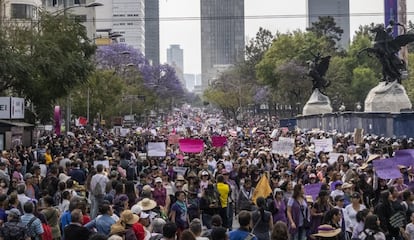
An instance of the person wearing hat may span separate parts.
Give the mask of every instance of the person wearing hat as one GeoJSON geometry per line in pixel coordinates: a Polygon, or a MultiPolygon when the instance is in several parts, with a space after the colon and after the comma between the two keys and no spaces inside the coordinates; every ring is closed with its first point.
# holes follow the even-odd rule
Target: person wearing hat
{"type": "Polygon", "coordinates": [[[161,177],[156,177],[154,181],[155,182],[155,186],[152,192],[152,196],[155,201],[160,208],[161,209],[168,210],[170,205],[170,198],[165,187],[163,186],[162,182],[163,182],[161,177]]]}
{"type": "Polygon", "coordinates": [[[19,210],[15,208],[14,208],[7,211],[6,210],[7,218],[7,222],[3,223],[2,227],[0,229],[0,239],[21,239],[28,240],[32,239],[28,235],[27,229],[25,225],[21,223],[20,218],[21,214],[19,210]]]}
{"type": "Polygon", "coordinates": [[[344,196],[344,207],[348,206],[351,202],[352,188],[353,186],[354,185],[348,182],[344,182],[342,186],[342,190],[344,193],[343,198],[344,196]]]}
{"type": "Polygon", "coordinates": [[[322,224],[324,225],[320,225],[317,229],[317,233],[311,235],[316,239],[339,239],[338,237],[342,229],[333,227],[332,226],[327,224],[322,224]]]}
{"type": "Polygon", "coordinates": [[[208,171],[204,170],[202,172],[201,170],[200,176],[201,174],[200,184],[200,188],[202,192],[205,188],[207,188],[209,182],[210,174],[209,175],[208,171]]]}
{"type": "Polygon", "coordinates": [[[353,231],[354,228],[357,224],[356,214],[360,211],[367,208],[366,207],[362,202],[360,192],[354,192],[351,196],[351,204],[345,207],[344,212],[345,223],[346,230],[349,235],[351,235],[353,231]]]}

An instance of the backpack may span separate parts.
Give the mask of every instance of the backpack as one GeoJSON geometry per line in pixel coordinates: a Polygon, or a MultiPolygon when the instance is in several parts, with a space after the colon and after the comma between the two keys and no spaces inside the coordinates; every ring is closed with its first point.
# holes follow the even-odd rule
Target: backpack
{"type": "Polygon", "coordinates": [[[42,223],[42,226],[44,231],[42,235],[41,236],[42,240],[53,240],[52,234],[52,230],[50,226],[48,224],[44,223],[42,223]]]}
{"type": "Polygon", "coordinates": [[[92,194],[95,196],[101,196],[103,191],[102,192],[102,187],[100,183],[101,179],[102,181],[102,176],[97,182],[94,188],[93,190],[92,188],[92,194]]]}
{"type": "Polygon", "coordinates": [[[19,222],[5,222],[2,229],[3,233],[4,239],[13,240],[24,240],[27,235],[26,227],[22,224],[19,222]]]}

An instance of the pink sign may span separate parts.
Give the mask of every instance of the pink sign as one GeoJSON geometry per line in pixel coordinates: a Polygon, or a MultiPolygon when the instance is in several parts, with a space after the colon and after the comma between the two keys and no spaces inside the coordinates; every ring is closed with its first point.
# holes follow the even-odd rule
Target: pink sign
{"type": "Polygon", "coordinates": [[[202,152],[204,147],[204,143],[203,140],[199,139],[195,139],[188,138],[184,139],[180,139],[179,141],[179,145],[180,149],[182,152],[191,153],[197,153],[202,152]]]}
{"type": "Polygon", "coordinates": [[[54,127],[55,131],[55,134],[59,136],[61,133],[61,115],[60,106],[55,106],[54,111],[54,115],[55,129],[54,127]]]}
{"type": "Polygon", "coordinates": [[[225,146],[227,142],[227,138],[224,136],[212,136],[212,143],[213,147],[221,147],[225,146]]]}

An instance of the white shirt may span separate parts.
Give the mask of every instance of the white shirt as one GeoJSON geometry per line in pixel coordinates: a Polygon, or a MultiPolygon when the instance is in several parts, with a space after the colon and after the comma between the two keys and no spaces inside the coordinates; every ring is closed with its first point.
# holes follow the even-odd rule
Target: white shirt
{"type": "Polygon", "coordinates": [[[360,205],[360,209],[356,211],[352,206],[352,204],[349,204],[349,205],[345,207],[344,213],[344,217],[345,221],[346,230],[352,232],[351,229],[352,227],[352,230],[357,223],[356,216],[357,212],[362,210],[366,208],[365,205],[361,204],[360,205]]]}
{"type": "Polygon", "coordinates": [[[92,177],[90,186],[92,191],[97,186],[95,185],[99,183],[101,185],[102,193],[103,194],[105,194],[106,185],[109,180],[105,175],[98,173],[93,176],[92,177]]]}

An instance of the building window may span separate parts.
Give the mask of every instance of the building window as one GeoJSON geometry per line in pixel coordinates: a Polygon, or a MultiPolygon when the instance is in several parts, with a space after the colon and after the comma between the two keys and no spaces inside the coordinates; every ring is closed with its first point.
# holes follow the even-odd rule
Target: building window
{"type": "Polygon", "coordinates": [[[30,19],[35,17],[36,15],[36,9],[34,6],[26,4],[11,4],[11,17],[17,19],[30,19]]]}
{"type": "Polygon", "coordinates": [[[75,15],[74,18],[76,22],[78,22],[82,23],[87,21],[87,16],[85,15],[75,15]]]}
{"type": "Polygon", "coordinates": [[[77,5],[86,4],[86,0],[74,0],[74,4],[77,5]]]}
{"type": "Polygon", "coordinates": [[[125,23],[121,23],[118,25],[123,26],[125,25],[125,23]]]}
{"type": "Polygon", "coordinates": [[[127,23],[127,25],[133,25],[133,23],[127,23]]]}
{"type": "Polygon", "coordinates": [[[120,38],[119,41],[121,42],[125,42],[125,38],[120,38]]]}

